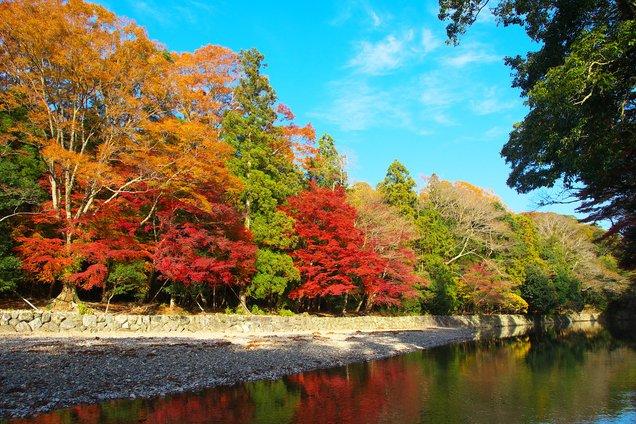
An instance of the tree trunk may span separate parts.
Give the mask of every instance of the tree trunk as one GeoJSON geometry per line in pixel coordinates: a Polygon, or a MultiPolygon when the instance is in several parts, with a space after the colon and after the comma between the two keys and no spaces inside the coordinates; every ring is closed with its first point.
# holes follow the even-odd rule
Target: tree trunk
{"type": "Polygon", "coordinates": [[[240,288],[239,295],[239,307],[243,309],[245,312],[250,313],[250,312],[247,305],[247,298],[246,289],[244,288],[240,288]]]}
{"type": "Polygon", "coordinates": [[[52,309],[63,310],[72,310],[76,309],[78,300],[76,289],[74,285],[66,283],[62,283],[62,290],[58,296],[51,302],[52,309]]]}
{"type": "Polygon", "coordinates": [[[346,311],[348,300],[348,293],[346,293],[344,297],[344,302],[342,312],[343,317],[345,314],[346,316],[346,311]]]}
{"type": "Polygon", "coordinates": [[[369,313],[373,305],[374,301],[374,297],[373,295],[369,295],[367,298],[365,308],[365,313],[369,313]]]}
{"type": "Polygon", "coordinates": [[[364,296],[362,296],[355,310],[356,314],[359,314],[360,311],[365,299],[364,296]]]}
{"type": "Polygon", "coordinates": [[[169,305],[170,309],[174,309],[176,305],[176,300],[174,295],[172,293],[170,296],[170,303],[169,305]]]}
{"type": "Polygon", "coordinates": [[[109,303],[112,296],[110,296],[110,298],[107,290],[107,285],[105,281],[102,286],[101,301],[103,303],[108,301],[109,303]]]}

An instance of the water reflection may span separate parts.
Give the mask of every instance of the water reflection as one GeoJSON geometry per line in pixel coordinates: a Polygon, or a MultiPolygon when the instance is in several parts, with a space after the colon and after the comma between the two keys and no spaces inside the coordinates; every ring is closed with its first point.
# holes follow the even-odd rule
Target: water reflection
{"type": "Polygon", "coordinates": [[[204,392],[151,400],[126,400],[71,408],[14,423],[125,423],[129,422],[174,423],[407,423],[434,422],[480,423],[549,422],[634,422],[636,418],[636,352],[631,345],[617,341],[606,330],[596,329],[571,329],[565,333],[550,330],[541,335],[528,335],[510,339],[489,339],[413,353],[385,360],[296,375],[275,381],[255,382],[242,385],[208,390],[204,392]]]}

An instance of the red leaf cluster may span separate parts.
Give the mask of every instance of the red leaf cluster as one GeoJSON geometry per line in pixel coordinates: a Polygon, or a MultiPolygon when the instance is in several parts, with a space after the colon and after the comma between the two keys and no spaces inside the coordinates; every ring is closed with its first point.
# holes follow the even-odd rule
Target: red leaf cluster
{"type": "Polygon", "coordinates": [[[346,202],[345,190],[341,187],[337,187],[333,190],[319,187],[312,183],[310,189],[290,198],[284,210],[295,219],[295,229],[303,245],[291,253],[303,277],[303,283],[289,294],[291,298],[334,296],[345,294],[365,294],[378,303],[395,303],[405,292],[408,287],[398,284],[393,284],[386,278],[389,268],[392,273],[405,271],[399,266],[390,263],[375,252],[372,246],[365,246],[363,232],[355,226],[356,210],[346,202]]]}
{"type": "Polygon", "coordinates": [[[54,283],[57,279],[88,289],[102,286],[108,275],[108,265],[112,262],[126,262],[150,257],[149,246],[139,241],[136,234],[139,229],[139,220],[137,215],[133,213],[127,200],[123,197],[109,203],[102,203],[94,215],[70,221],[58,218],[53,214],[38,219],[37,223],[43,226],[42,230],[18,239],[20,243],[18,250],[23,260],[23,268],[29,272],[36,274],[43,283],[54,283]],[[61,227],[56,231],[46,231],[48,226],[57,226],[61,227]],[[74,238],[67,240],[64,235],[72,232],[74,238]]]}
{"type": "Polygon", "coordinates": [[[212,212],[206,212],[196,209],[191,205],[175,202],[169,208],[170,214],[163,214],[164,228],[161,239],[157,246],[154,259],[155,266],[167,279],[187,285],[195,284],[222,285],[248,285],[254,272],[256,248],[252,242],[250,232],[243,227],[241,218],[232,207],[219,203],[215,204],[212,212]]]}

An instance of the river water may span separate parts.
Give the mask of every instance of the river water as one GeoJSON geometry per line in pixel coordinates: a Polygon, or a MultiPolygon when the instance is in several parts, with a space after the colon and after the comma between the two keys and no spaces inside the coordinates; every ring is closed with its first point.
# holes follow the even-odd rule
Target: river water
{"type": "Polygon", "coordinates": [[[294,375],[275,381],[262,381],[149,400],[123,400],[69,408],[14,423],[268,423],[436,423],[636,423],[636,343],[615,338],[604,328],[593,328],[559,331],[553,330],[506,339],[490,339],[441,347],[407,354],[387,359],[294,375]]]}

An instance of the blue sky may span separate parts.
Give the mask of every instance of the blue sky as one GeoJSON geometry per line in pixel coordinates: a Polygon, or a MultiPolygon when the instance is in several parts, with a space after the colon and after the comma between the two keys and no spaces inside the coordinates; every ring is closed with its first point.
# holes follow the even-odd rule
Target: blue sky
{"type": "MultiPolygon", "coordinates": [[[[447,180],[464,180],[493,191],[514,211],[534,210],[541,194],[520,195],[505,185],[509,170],[499,153],[513,124],[523,118],[526,110],[517,90],[510,88],[510,71],[503,63],[503,56],[522,54],[534,47],[520,28],[497,27],[489,12],[483,15],[456,47],[446,45],[444,26],[437,18],[437,2],[424,0],[410,1],[335,0],[313,1],[229,1],[182,0],[178,1],[103,0],[99,2],[120,15],[127,16],[146,28],[150,36],[172,50],[190,51],[205,44],[219,44],[237,50],[255,47],[265,55],[268,66],[266,71],[281,101],[293,109],[299,123],[311,122],[319,135],[328,131],[335,139],[339,150],[347,156],[350,179],[375,184],[382,179],[390,162],[396,158],[408,167],[420,186],[426,176],[434,173],[447,180]]],[[[548,209],[571,214],[571,207],[557,206],[548,209]]]]}

